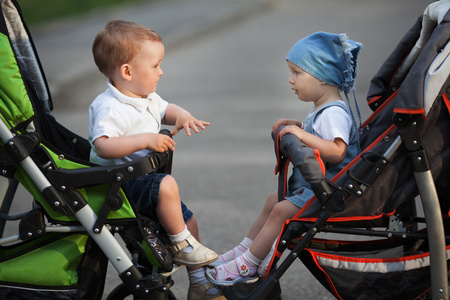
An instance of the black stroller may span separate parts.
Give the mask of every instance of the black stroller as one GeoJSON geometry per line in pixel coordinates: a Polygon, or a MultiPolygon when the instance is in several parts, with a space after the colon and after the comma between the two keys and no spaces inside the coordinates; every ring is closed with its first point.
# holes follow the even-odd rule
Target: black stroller
{"type": "Polygon", "coordinates": [[[439,1],[430,5],[412,28],[406,34],[372,80],[367,101],[374,112],[360,127],[361,154],[329,182],[325,179],[319,162],[312,149],[306,147],[293,135],[285,135],[281,140],[274,136],[279,172],[279,199],[284,199],[288,165],[298,168],[311,185],[315,195],[291,220],[287,220],[265,263],[267,267],[259,272],[261,279],[255,284],[238,284],[223,288],[226,299],[277,299],[281,293],[279,279],[298,257],[317,279],[338,299],[448,299],[448,259],[450,255],[449,218],[450,148],[450,101],[450,1],[439,1]],[[288,248],[291,252],[281,261],[281,257],[288,248]],[[424,215],[418,213],[421,207],[415,203],[422,203],[424,215]],[[322,237],[315,235],[320,232],[327,233],[322,237]]]}

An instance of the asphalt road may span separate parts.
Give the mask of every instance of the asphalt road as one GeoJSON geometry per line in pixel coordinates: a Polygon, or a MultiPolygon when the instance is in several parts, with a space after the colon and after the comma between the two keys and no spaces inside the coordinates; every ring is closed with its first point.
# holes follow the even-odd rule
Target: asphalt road
{"type": "MultiPolygon", "coordinates": [[[[173,173],[178,182],[182,199],[194,212],[198,221],[202,242],[220,254],[228,250],[241,240],[258,214],[270,192],[276,189],[276,178],[273,174],[275,160],[270,133],[272,124],[280,117],[303,119],[310,105],[299,102],[288,83],[289,74],[285,60],[286,54],[297,40],[316,31],[325,31],[337,33],[346,32],[350,38],[364,44],[359,63],[359,74],[356,84],[357,97],[363,120],[371,114],[364,103],[370,80],[390,52],[430,2],[422,0],[338,0],[299,1],[295,0],[271,0],[269,5],[223,23],[213,29],[188,38],[166,49],[166,55],[162,65],[164,73],[156,91],[165,99],[182,106],[199,118],[211,122],[211,126],[199,134],[188,137],[182,131],[175,137],[176,145],[173,173]]],[[[106,88],[104,77],[93,69],[83,70],[83,75],[60,84],[49,84],[54,90],[54,115],[60,122],[83,136],[87,137],[88,125],[88,106],[95,96],[106,88]]],[[[283,299],[334,299],[299,262],[294,263],[281,280],[283,299]]],[[[175,285],[172,289],[179,299],[184,299],[187,291],[187,277],[184,269],[174,275],[175,285]]],[[[120,281],[112,268],[108,274],[107,292],[120,281]]],[[[40,54],[44,69],[56,58],[43,50],[40,54]]],[[[77,62],[69,52],[62,58],[76,67],[77,62]]],[[[165,10],[161,18],[171,18],[177,7],[165,10]]],[[[135,8],[136,15],[130,14],[128,19],[140,18],[145,11],[135,8]]],[[[52,72],[46,76],[56,81],[63,76],[52,72]]],[[[224,8],[218,3],[216,8],[211,5],[211,14],[224,8]]],[[[34,36],[38,51],[44,47],[34,36]]],[[[92,41],[81,41],[89,48],[92,41]]],[[[106,17],[117,18],[111,11],[106,17]]]]}

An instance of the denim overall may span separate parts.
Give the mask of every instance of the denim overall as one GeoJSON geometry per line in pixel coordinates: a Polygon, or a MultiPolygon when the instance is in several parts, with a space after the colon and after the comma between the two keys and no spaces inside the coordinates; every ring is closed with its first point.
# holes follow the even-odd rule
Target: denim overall
{"type": "MultiPolygon", "coordinates": [[[[311,199],[314,195],[308,182],[306,182],[298,168],[293,168],[293,172],[288,182],[288,189],[286,198],[298,207],[303,207],[306,202],[311,199]]],[[[342,169],[360,153],[360,147],[356,127],[352,126],[349,143],[344,160],[338,164],[333,164],[325,162],[326,172],[325,177],[329,180],[339,173],[342,169]]],[[[337,106],[343,109],[347,113],[349,113],[348,109],[344,103],[340,101],[332,101],[322,106],[315,112],[308,116],[304,122],[304,130],[309,133],[313,134],[312,126],[315,119],[318,116],[327,108],[331,106],[337,106]]],[[[313,108],[311,108],[310,113],[311,113],[313,108]]]]}

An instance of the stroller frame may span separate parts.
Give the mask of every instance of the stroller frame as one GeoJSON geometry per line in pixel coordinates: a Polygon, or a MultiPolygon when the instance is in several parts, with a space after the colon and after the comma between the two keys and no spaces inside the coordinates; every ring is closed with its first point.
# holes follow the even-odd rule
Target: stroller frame
{"type": "MultiPolygon", "coordinates": [[[[104,224],[98,225],[99,218],[83,198],[72,199],[63,197],[56,187],[52,185],[36,163],[30,156],[30,146],[25,144],[24,135],[13,135],[4,123],[0,121],[0,137],[8,154],[12,155],[31,178],[40,191],[55,209],[59,209],[69,215],[73,214],[82,226],[53,226],[39,227],[37,235],[53,232],[88,232],[95,242],[100,248],[114,267],[129,291],[141,299],[156,299],[152,293],[159,292],[164,294],[172,286],[173,282],[164,283],[155,287],[155,280],[154,276],[147,277],[143,275],[118,242],[111,232],[120,232],[118,227],[113,228],[104,224]]],[[[101,181],[115,181],[121,183],[131,175],[122,175],[137,170],[137,176],[158,170],[162,166],[169,163],[171,156],[167,153],[160,154],[156,153],[139,161],[121,165],[112,168],[98,167],[92,167],[87,170],[77,170],[69,171],[67,177],[77,182],[80,177],[85,177],[88,173],[99,176],[101,181]]],[[[0,201],[0,205],[2,216],[8,213],[3,210],[8,210],[13,199],[7,195],[14,195],[17,184],[11,183],[11,179],[0,176],[2,191],[7,191],[0,201]]],[[[20,240],[27,235],[30,239],[36,234],[32,230],[5,238],[0,238],[0,245],[6,244],[20,240]]],[[[15,220],[23,218],[24,214],[9,216],[5,219],[15,220]]],[[[5,220],[3,220],[1,228],[3,233],[5,220]]],[[[8,173],[8,169],[3,169],[2,174],[8,173]]],[[[64,190],[68,187],[60,186],[59,189],[64,190]]],[[[166,278],[171,272],[164,274],[166,278]]],[[[35,148],[34,144],[31,148],[35,148]]]]}
{"type": "MultiPolygon", "coordinates": [[[[422,202],[424,210],[426,223],[428,228],[428,237],[430,252],[430,260],[432,292],[432,300],[443,299],[448,299],[448,282],[447,257],[445,243],[446,240],[438,197],[426,156],[422,149],[417,151],[412,151],[411,162],[416,168],[414,172],[422,202]]],[[[231,295],[231,299],[249,299],[253,300],[264,299],[271,299],[266,297],[271,290],[278,289],[279,280],[291,265],[299,256],[300,252],[304,250],[317,233],[321,232],[328,232],[350,234],[356,234],[368,236],[376,236],[377,232],[366,230],[355,230],[343,228],[327,228],[326,225],[328,219],[333,213],[341,209],[344,199],[340,193],[335,191],[331,196],[325,197],[319,201],[324,201],[323,209],[316,222],[308,226],[301,228],[295,228],[298,224],[292,223],[290,231],[293,236],[282,236],[280,244],[286,247],[292,239],[297,237],[301,232],[306,232],[302,239],[288,255],[282,263],[253,291],[249,294],[245,295],[238,292],[227,289],[227,296],[231,295]]],[[[390,161],[393,155],[402,144],[402,138],[398,136],[389,149],[383,154],[382,159],[390,161]]],[[[378,236],[389,237],[394,237],[397,235],[404,239],[411,238],[415,239],[419,236],[405,234],[401,232],[383,231],[385,232],[378,232],[378,236]]],[[[383,172],[375,172],[372,168],[368,173],[376,173],[378,177],[383,172]]],[[[359,190],[363,191],[366,189],[366,185],[361,185],[359,190]]],[[[350,182],[347,184],[355,184],[355,182],[350,182]]]]}
{"type": "MultiPolygon", "coordinates": [[[[343,195],[342,190],[333,186],[324,188],[327,190],[335,190],[331,193],[317,194],[318,199],[323,205],[323,209],[315,222],[310,224],[295,222],[290,223],[287,227],[284,234],[279,237],[278,251],[283,252],[292,241],[302,236],[300,240],[282,262],[264,279],[253,285],[237,284],[234,288],[223,287],[224,293],[228,299],[248,299],[252,300],[273,299],[281,295],[281,290],[279,286],[279,280],[310,242],[319,232],[323,232],[370,236],[378,236],[387,238],[416,239],[428,239],[430,251],[431,291],[433,300],[448,299],[448,278],[446,245],[445,241],[450,239],[445,235],[439,201],[426,154],[418,143],[414,142],[415,147],[410,152],[411,163],[414,167],[414,172],[425,216],[425,221],[428,229],[426,233],[411,234],[395,230],[377,231],[344,227],[328,226],[327,221],[331,215],[343,209],[347,195],[343,195]]],[[[381,164],[384,165],[391,160],[398,149],[404,142],[405,136],[398,136],[392,144],[380,158],[381,164]]],[[[366,168],[366,174],[358,174],[363,177],[368,174],[372,174],[373,181],[383,173],[377,165],[373,167],[366,168]]],[[[408,132],[417,132],[417,120],[408,116],[398,116],[401,120],[410,119],[408,132]]],[[[362,192],[368,187],[364,184],[360,184],[358,190],[362,192]]],[[[344,185],[359,185],[354,181],[349,181],[344,185]]]]}

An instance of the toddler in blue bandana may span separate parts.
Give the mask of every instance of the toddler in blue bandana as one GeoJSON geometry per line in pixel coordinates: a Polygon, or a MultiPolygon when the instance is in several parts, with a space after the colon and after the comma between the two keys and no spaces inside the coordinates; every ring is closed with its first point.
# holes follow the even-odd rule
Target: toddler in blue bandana
{"type": "MultiPolygon", "coordinates": [[[[340,92],[343,91],[348,102],[348,92],[353,91],[357,72],[357,61],[362,45],[349,39],[346,34],[334,34],[323,32],[317,32],[297,42],[288,53],[286,60],[291,75],[289,81],[291,88],[300,100],[304,102],[311,102],[312,106],[304,122],[290,119],[280,119],[272,126],[273,134],[283,125],[279,135],[292,134],[307,146],[318,150],[326,168],[326,178],[331,179],[360,153],[358,134],[355,119],[351,110],[342,99],[340,92]]],[[[250,229],[247,235],[238,246],[220,256],[218,260],[211,265],[215,267],[206,271],[207,278],[212,282],[218,285],[231,285],[238,282],[244,282],[249,283],[257,281],[257,270],[260,274],[264,272],[260,265],[263,259],[269,254],[272,245],[278,236],[285,221],[292,218],[314,195],[309,184],[303,177],[298,169],[294,168],[289,183],[287,195],[283,201],[278,201],[278,193],[274,192],[269,197],[261,213],[250,229]]]]}

